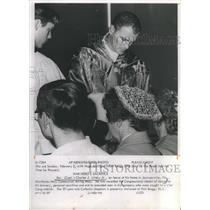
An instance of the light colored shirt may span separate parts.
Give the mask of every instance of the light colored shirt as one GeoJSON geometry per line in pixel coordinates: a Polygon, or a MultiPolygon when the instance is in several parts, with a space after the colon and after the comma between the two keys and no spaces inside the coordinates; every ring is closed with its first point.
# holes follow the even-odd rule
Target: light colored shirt
{"type": "Polygon", "coordinates": [[[113,61],[114,63],[116,61],[119,55],[120,54],[118,54],[112,50],[110,48],[107,44],[105,40],[103,40],[105,48],[108,53],[110,57],[113,61]]]}
{"type": "Polygon", "coordinates": [[[52,154],[53,155],[108,155],[108,153],[107,153],[101,149],[97,146],[92,143],[91,142],[88,136],[85,137],[87,138],[80,140],[76,140],[72,142],[65,144],[57,148],[52,154]]]}
{"type": "Polygon", "coordinates": [[[177,155],[177,135],[168,135],[162,138],[156,143],[156,148],[162,153],[160,154],[167,155],[177,155]]]}
{"type": "Polygon", "coordinates": [[[55,62],[46,56],[40,53],[41,52],[37,52],[33,55],[35,56],[34,61],[34,70],[36,75],[35,79],[36,81],[35,85],[38,89],[45,84],[53,81],[61,79],[65,79],[59,68],[55,63],[55,62]]]}
{"type": "Polygon", "coordinates": [[[65,79],[65,78],[57,65],[51,59],[44,55],[39,52],[35,52],[37,53],[34,53],[33,61],[33,65],[30,71],[30,104],[31,118],[31,122],[32,142],[32,147],[35,148],[35,154],[46,154],[50,153],[55,150],[55,149],[51,143],[46,139],[44,137],[42,134],[37,122],[35,121],[34,112],[36,108],[36,103],[38,92],[41,86],[48,83],[56,80],[65,79]]]}
{"type": "Polygon", "coordinates": [[[120,143],[116,151],[111,155],[161,155],[159,151],[151,144],[151,141],[145,131],[141,131],[143,132],[135,132],[134,134],[130,135],[120,143]]]}

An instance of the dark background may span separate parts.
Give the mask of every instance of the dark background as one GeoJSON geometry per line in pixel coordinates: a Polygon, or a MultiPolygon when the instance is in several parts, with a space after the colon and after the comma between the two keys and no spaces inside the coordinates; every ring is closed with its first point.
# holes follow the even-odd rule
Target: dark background
{"type": "MultiPolygon", "coordinates": [[[[137,41],[132,47],[132,50],[145,62],[147,67],[150,71],[152,76],[151,81],[154,92],[158,92],[164,88],[168,88],[177,90],[177,70],[178,66],[177,59],[177,4],[111,4],[111,16],[112,18],[118,13],[125,10],[135,13],[139,18],[142,24],[142,31],[141,35],[137,41]]],[[[72,56],[81,46],[88,46],[90,42],[100,39],[108,30],[107,17],[107,4],[48,4],[48,6],[55,10],[60,16],[60,23],[55,28],[53,32],[53,38],[43,47],[42,52],[56,62],[65,76],[67,76],[72,56]]]]}

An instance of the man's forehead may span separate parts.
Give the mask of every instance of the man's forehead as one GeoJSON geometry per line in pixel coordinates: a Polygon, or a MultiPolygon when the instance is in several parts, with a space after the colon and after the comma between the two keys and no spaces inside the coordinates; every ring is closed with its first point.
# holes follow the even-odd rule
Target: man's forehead
{"type": "Polygon", "coordinates": [[[134,38],[138,36],[138,34],[133,32],[135,31],[133,30],[132,26],[123,26],[119,28],[116,30],[116,34],[117,33],[122,36],[129,37],[134,37],[134,38]]]}

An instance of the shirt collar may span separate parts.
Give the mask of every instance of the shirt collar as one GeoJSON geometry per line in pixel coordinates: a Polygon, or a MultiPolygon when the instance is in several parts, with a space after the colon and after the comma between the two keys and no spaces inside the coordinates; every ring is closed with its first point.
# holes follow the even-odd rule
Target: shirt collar
{"type": "Polygon", "coordinates": [[[73,141],[69,143],[67,143],[59,147],[54,151],[53,152],[51,155],[61,155],[70,154],[72,149],[73,150],[76,148],[74,147],[80,148],[85,145],[90,144],[91,144],[90,140],[88,136],[86,136],[85,139],[77,140],[73,141]]]}
{"type": "Polygon", "coordinates": [[[120,143],[118,148],[126,145],[127,147],[127,145],[138,144],[143,144],[147,143],[147,144],[151,143],[151,140],[149,138],[149,136],[148,136],[146,131],[141,131],[143,132],[136,132],[130,135],[120,143]]]}
{"type": "Polygon", "coordinates": [[[106,34],[103,39],[102,41],[106,50],[110,57],[113,61],[114,63],[116,61],[119,55],[120,54],[118,54],[111,49],[110,48],[107,44],[106,40],[104,39],[106,38],[108,34],[106,34]]]}

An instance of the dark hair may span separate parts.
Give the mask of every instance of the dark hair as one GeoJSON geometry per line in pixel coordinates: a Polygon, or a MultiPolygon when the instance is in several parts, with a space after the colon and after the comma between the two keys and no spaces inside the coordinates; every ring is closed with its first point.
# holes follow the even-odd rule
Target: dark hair
{"type": "Polygon", "coordinates": [[[177,131],[177,122],[178,124],[176,106],[178,102],[177,97],[177,92],[173,90],[165,89],[164,89],[157,95],[156,99],[158,107],[160,110],[163,116],[162,120],[164,120],[166,124],[167,132],[170,134],[175,134],[177,131]]]}
{"type": "Polygon", "coordinates": [[[117,28],[117,30],[123,26],[132,26],[134,33],[137,34],[141,31],[141,24],[137,16],[134,14],[130,12],[126,11],[119,13],[114,19],[112,22],[112,26],[113,24],[116,30],[117,28]]]}
{"type": "Polygon", "coordinates": [[[87,93],[85,88],[83,85],[73,82],[69,82],[65,80],[56,80],[58,81],[51,82],[42,86],[39,91],[37,99],[37,108],[36,112],[41,116],[44,111],[49,118],[53,120],[54,124],[58,127],[62,129],[71,129],[75,131],[81,131],[85,134],[89,131],[87,126],[93,125],[96,115],[95,107],[93,102],[87,98],[87,93]]]}
{"type": "Polygon", "coordinates": [[[53,10],[48,7],[44,4],[35,4],[35,19],[40,19],[41,21],[43,26],[44,26],[49,22],[53,23],[54,24],[58,24],[59,20],[59,15],[53,10]]]}
{"type": "Polygon", "coordinates": [[[147,122],[149,121],[144,120],[140,120],[134,117],[129,111],[124,108],[117,95],[114,88],[113,88],[109,90],[105,95],[102,102],[103,106],[107,113],[106,113],[108,121],[111,122],[116,122],[120,120],[129,120],[131,128],[132,127],[138,131],[143,131],[147,130],[147,122]]]}

